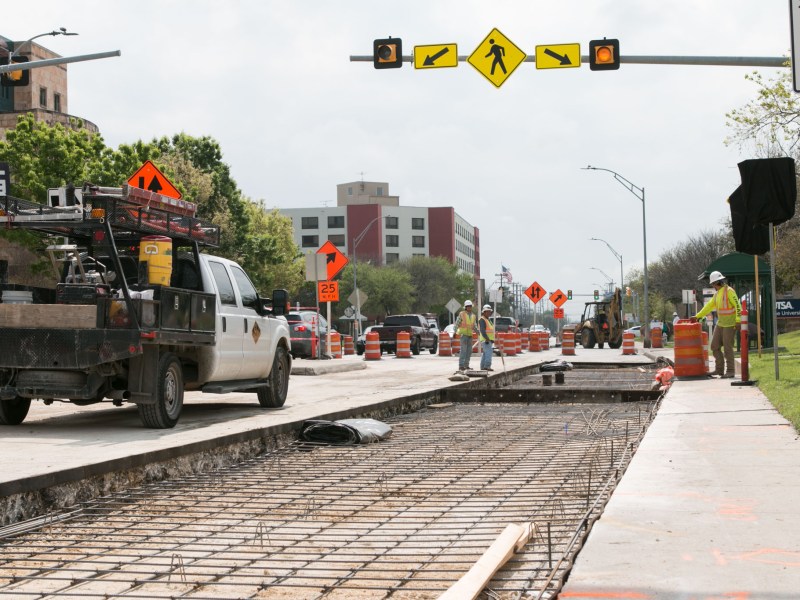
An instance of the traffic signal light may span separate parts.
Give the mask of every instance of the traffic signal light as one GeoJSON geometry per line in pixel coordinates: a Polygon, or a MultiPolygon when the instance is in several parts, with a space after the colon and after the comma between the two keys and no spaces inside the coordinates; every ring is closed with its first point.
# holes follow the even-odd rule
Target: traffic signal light
{"type": "MultiPolygon", "coordinates": [[[[0,77],[0,84],[4,87],[9,87],[26,86],[30,84],[30,70],[19,70],[3,73],[0,77]]],[[[29,58],[25,56],[14,56],[13,59],[12,64],[17,63],[28,62],[29,58]]],[[[5,65],[9,64],[8,57],[2,57],[0,60],[0,65],[5,65]]]]}
{"type": "Polygon", "coordinates": [[[567,291],[567,300],[571,300],[572,298],[572,291],[573,290],[569,289],[567,291]]]}
{"type": "Polygon", "coordinates": [[[595,289],[594,292],[594,299],[595,301],[599,300],[599,290],[595,289]]]}
{"type": "Polygon", "coordinates": [[[385,39],[376,39],[373,43],[373,61],[375,69],[379,69],[398,68],[402,67],[402,42],[400,38],[391,38],[385,39]]]}
{"type": "Polygon", "coordinates": [[[630,297],[632,294],[631,288],[628,286],[626,286],[626,296],[630,297]]]}
{"type": "Polygon", "coordinates": [[[601,70],[616,70],[620,68],[619,40],[615,39],[604,39],[602,40],[591,40],[589,43],[589,62],[590,69],[594,71],[601,70]]]}

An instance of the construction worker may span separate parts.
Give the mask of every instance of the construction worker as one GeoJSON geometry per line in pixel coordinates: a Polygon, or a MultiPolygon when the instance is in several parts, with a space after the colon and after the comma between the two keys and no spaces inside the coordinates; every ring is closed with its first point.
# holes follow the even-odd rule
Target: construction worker
{"type": "Polygon", "coordinates": [[[709,276],[709,280],[715,291],[714,295],[692,319],[695,321],[703,318],[712,311],[716,310],[718,318],[712,337],[710,346],[715,360],[715,370],[713,375],[725,378],[735,378],[734,346],[735,334],[741,323],[741,306],[735,290],[728,286],[724,275],[718,271],[713,271],[709,276]]]}
{"type": "Polygon", "coordinates": [[[464,308],[459,314],[455,322],[455,333],[460,336],[459,371],[467,371],[469,368],[469,363],[472,351],[472,335],[476,328],[476,317],[472,310],[473,304],[471,300],[466,300],[464,304],[464,308]]]}
{"type": "Polygon", "coordinates": [[[480,370],[493,371],[491,367],[493,352],[493,346],[495,338],[495,331],[494,326],[490,320],[490,317],[493,312],[492,308],[488,303],[482,307],[482,314],[479,320],[479,339],[482,345],[481,351],[480,370]]]}

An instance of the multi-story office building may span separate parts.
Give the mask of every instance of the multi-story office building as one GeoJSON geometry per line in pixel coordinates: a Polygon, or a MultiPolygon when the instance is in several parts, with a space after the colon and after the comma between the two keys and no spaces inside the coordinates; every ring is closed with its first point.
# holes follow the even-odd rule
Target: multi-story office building
{"type": "Polygon", "coordinates": [[[281,213],[293,220],[295,240],[304,252],[316,251],[325,241],[330,241],[349,257],[355,256],[360,263],[368,261],[382,265],[416,256],[442,257],[455,264],[461,271],[480,278],[479,230],[457,214],[453,207],[420,207],[400,206],[399,197],[390,195],[388,183],[358,181],[337,185],[337,205],[333,207],[282,209],[281,213]]]}

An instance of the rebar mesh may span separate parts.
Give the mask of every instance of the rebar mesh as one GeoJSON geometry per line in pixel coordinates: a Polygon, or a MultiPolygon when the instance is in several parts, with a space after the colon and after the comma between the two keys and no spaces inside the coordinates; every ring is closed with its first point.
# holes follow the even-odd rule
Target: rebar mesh
{"type": "Polygon", "coordinates": [[[0,540],[0,596],[19,598],[206,598],[313,599],[394,598],[414,600],[436,598],[466,572],[508,523],[534,523],[534,538],[494,577],[485,593],[491,598],[553,598],[580,543],[603,506],[655,411],[656,402],[596,405],[457,404],[393,418],[393,436],[379,443],[359,446],[324,446],[298,442],[224,471],[153,484],[84,504],[79,510],[38,521],[34,531],[2,530],[0,540]]]}

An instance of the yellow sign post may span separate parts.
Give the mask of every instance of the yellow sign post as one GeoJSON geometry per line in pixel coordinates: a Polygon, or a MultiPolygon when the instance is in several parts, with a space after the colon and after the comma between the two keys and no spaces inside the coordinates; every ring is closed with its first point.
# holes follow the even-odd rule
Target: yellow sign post
{"type": "Polygon", "coordinates": [[[468,62],[496,87],[499,88],[525,59],[527,55],[496,28],[494,28],[468,58],[468,62]]]}
{"type": "Polygon", "coordinates": [[[542,69],[565,68],[573,68],[580,67],[581,63],[580,43],[572,43],[570,44],[561,44],[537,45],[535,51],[536,69],[542,69]]]}
{"type": "Polygon", "coordinates": [[[441,44],[414,46],[414,65],[416,69],[442,68],[451,67],[457,67],[458,63],[457,44],[453,43],[449,44],[441,44]]]}

